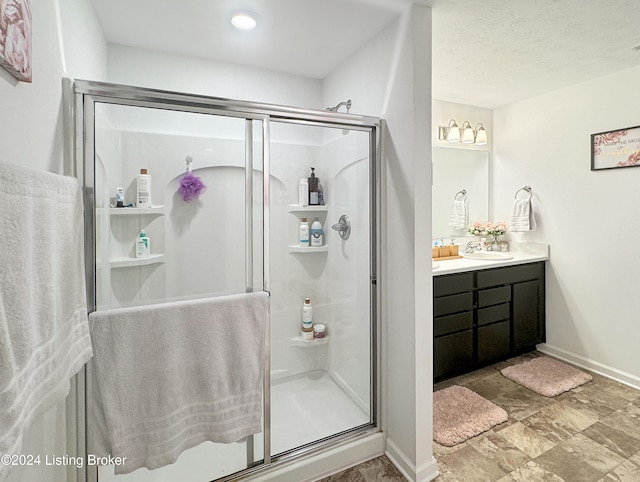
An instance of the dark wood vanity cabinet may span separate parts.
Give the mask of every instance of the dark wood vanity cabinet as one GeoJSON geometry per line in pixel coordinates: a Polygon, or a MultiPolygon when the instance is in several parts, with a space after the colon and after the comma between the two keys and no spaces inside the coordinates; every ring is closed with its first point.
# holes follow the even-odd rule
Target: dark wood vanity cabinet
{"type": "Polygon", "coordinates": [[[433,280],[434,304],[434,380],[440,380],[454,376],[535,348],[536,344],[545,342],[545,262],[536,262],[527,264],[481,270],[449,275],[435,276],[433,280]]]}

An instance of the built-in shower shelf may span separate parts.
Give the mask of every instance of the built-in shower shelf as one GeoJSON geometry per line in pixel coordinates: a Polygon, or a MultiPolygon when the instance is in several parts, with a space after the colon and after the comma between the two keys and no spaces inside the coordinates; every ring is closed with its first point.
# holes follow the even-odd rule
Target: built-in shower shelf
{"type": "Polygon", "coordinates": [[[327,252],[329,247],[327,245],[316,247],[296,245],[289,245],[289,251],[292,253],[310,253],[327,252]]]}
{"type": "Polygon", "coordinates": [[[142,208],[130,207],[132,208],[109,208],[109,215],[121,215],[125,216],[142,215],[163,215],[165,210],[163,205],[159,205],[155,206],[142,208]]]}
{"type": "Polygon", "coordinates": [[[132,257],[115,258],[111,259],[110,263],[112,268],[121,268],[141,266],[154,264],[161,263],[165,262],[164,258],[165,254],[155,254],[147,258],[130,258],[132,257]]]}
{"type": "Polygon", "coordinates": [[[293,213],[298,212],[324,212],[328,211],[328,205],[311,205],[305,206],[293,204],[289,204],[289,212],[293,213]]]}
{"type": "Polygon", "coordinates": [[[328,336],[323,337],[325,338],[314,339],[311,341],[305,341],[299,336],[291,338],[290,339],[292,346],[309,347],[313,346],[322,345],[328,343],[328,336]]]}

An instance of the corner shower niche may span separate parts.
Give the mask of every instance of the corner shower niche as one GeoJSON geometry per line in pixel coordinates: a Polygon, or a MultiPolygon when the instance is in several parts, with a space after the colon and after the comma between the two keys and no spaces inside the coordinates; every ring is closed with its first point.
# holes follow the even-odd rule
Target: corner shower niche
{"type": "MultiPolygon", "coordinates": [[[[317,216],[322,224],[325,232],[324,246],[301,246],[299,242],[295,242],[289,245],[289,249],[291,253],[297,253],[306,254],[324,252],[328,252],[327,233],[326,228],[327,220],[326,215],[328,211],[328,205],[308,206],[302,206],[298,204],[289,204],[289,212],[297,217],[298,227],[303,217],[307,218],[310,226],[313,221],[313,217],[317,216]]],[[[298,237],[298,229],[295,229],[295,233],[290,236],[293,240],[298,237]]]]}
{"type": "Polygon", "coordinates": [[[164,220],[164,206],[153,206],[149,208],[109,208],[109,222],[111,230],[111,237],[112,255],[109,261],[111,269],[132,267],[163,263],[165,255],[162,249],[164,242],[164,226],[155,222],[156,218],[164,220]],[[148,258],[136,258],[135,253],[131,240],[136,238],[143,229],[153,241],[151,253],[148,258]]]}
{"type": "MultiPolygon", "coordinates": [[[[185,451],[174,464],[151,471],[142,469],[116,477],[111,466],[98,467],[98,482],[150,482],[154,480],[213,480],[256,467],[299,452],[303,453],[375,427],[375,293],[374,198],[372,194],[377,126],[369,117],[353,125],[354,117],[320,111],[299,120],[294,111],[287,115],[261,107],[239,112],[245,105],[211,107],[220,100],[186,96],[185,105],[176,106],[176,94],[151,101],[147,91],[142,102],[135,96],[112,103],[88,97],[95,109],[95,125],[85,126],[86,132],[95,132],[95,151],[88,154],[94,173],[95,259],[88,279],[95,279],[95,309],[104,310],[265,290],[269,292],[268,355],[265,365],[265,425],[262,433],[230,445],[207,442],[185,451]],[[153,208],[110,208],[117,186],[125,189],[125,205],[135,198],[135,177],[142,167],[152,175],[153,208]],[[312,165],[323,184],[326,206],[297,206],[299,178],[307,176],[312,165]],[[317,217],[323,225],[325,236],[323,247],[300,247],[298,242],[300,219],[317,217]],[[187,203],[178,192],[187,156],[193,157],[192,171],[208,188],[197,198],[187,203]],[[312,299],[314,322],[326,325],[326,337],[307,342],[300,338],[303,299],[312,299]],[[143,228],[151,239],[151,259],[135,259],[134,242],[143,228]],[[351,237],[345,241],[330,226],[346,213],[352,221],[351,237]]],[[[96,96],[102,99],[110,84],[103,85],[96,96]]],[[[118,86],[115,95],[133,88],[118,86]]]]}

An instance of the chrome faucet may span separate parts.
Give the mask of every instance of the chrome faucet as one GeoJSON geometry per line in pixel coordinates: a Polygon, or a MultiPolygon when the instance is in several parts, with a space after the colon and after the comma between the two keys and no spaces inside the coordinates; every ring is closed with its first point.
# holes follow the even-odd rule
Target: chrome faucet
{"type": "Polygon", "coordinates": [[[471,242],[468,242],[463,252],[464,253],[472,253],[477,250],[481,250],[481,244],[474,241],[469,241],[471,242]]]}

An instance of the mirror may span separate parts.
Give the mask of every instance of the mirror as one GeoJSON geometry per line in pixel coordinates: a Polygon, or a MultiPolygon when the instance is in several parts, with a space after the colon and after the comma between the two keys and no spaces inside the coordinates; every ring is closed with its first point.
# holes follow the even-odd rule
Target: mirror
{"type": "Polygon", "coordinates": [[[441,147],[434,147],[432,156],[433,168],[432,213],[432,234],[434,239],[459,237],[468,235],[466,228],[455,228],[449,224],[450,216],[452,212],[454,199],[463,200],[466,196],[467,223],[474,221],[490,221],[490,153],[486,151],[441,147]],[[466,195],[461,194],[462,190],[466,191],[466,195]]]}

